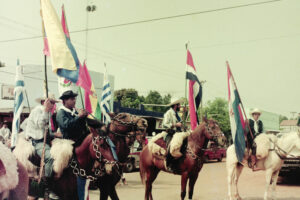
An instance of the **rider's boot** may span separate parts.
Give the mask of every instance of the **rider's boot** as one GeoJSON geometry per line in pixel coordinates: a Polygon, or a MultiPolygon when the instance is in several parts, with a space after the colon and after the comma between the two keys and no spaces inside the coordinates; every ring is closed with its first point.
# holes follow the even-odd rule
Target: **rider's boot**
{"type": "Polygon", "coordinates": [[[251,159],[252,171],[257,171],[261,170],[258,166],[257,168],[256,162],[257,164],[257,159],[255,155],[251,155],[251,159]]]}

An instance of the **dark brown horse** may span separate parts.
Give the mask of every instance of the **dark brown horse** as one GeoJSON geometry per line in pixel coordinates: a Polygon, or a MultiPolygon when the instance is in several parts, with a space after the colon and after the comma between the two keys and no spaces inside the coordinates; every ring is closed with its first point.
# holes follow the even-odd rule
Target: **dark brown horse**
{"type": "MultiPolygon", "coordinates": [[[[97,179],[105,174],[109,174],[115,167],[119,168],[118,163],[115,159],[111,150],[111,148],[107,141],[108,136],[109,134],[106,130],[105,126],[100,125],[95,128],[90,128],[92,133],[87,136],[84,140],[80,146],[75,149],[75,156],[71,159],[68,167],[63,171],[62,175],[58,178],[53,177],[49,181],[49,189],[58,195],[61,199],[66,200],[72,199],[73,200],[78,200],[77,189],[77,184],[76,177],[79,176],[83,178],[89,179],[92,181],[96,181],[97,179]]],[[[139,120],[133,121],[134,117],[129,114],[123,113],[118,114],[116,119],[112,117],[112,122],[109,126],[109,131],[117,136],[120,135],[124,135],[137,129],[141,126],[139,120]]]]}
{"type": "Polygon", "coordinates": [[[112,123],[115,122],[113,126],[111,123],[108,127],[108,135],[116,147],[116,152],[120,166],[119,168],[114,168],[112,175],[107,174],[101,177],[97,181],[97,185],[100,190],[100,200],[107,200],[109,196],[113,200],[119,200],[118,196],[115,189],[115,185],[119,182],[120,178],[121,178],[122,170],[130,152],[130,147],[136,139],[142,144],[144,142],[147,126],[147,121],[144,119],[133,115],[121,116],[123,115],[118,115],[112,118],[112,123]],[[116,134],[117,130],[119,133],[121,129],[124,134],[116,134]],[[132,122],[127,123],[128,119],[132,122]]]}
{"type": "MultiPolygon", "coordinates": [[[[189,181],[189,199],[192,199],[194,187],[194,185],[198,177],[198,174],[201,169],[203,165],[203,149],[207,144],[208,140],[212,139],[216,140],[223,135],[216,121],[212,120],[203,119],[203,122],[193,131],[191,133],[188,137],[188,143],[186,153],[178,160],[176,174],[181,175],[181,199],[183,200],[186,195],[186,187],[188,179],[189,181]]],[[[161,170],[166,171],[165,163],[165,159],[159,156],[154,155],[149,149],[148,145],[144,147],[140,155],[140,173],[142,181],[145,185],[145,200],[153,200],[152,193],[152,184],[161,170]]],[[[167,147],[163,139],[158,139],[155,143],[162,147],[167,147]]]]}

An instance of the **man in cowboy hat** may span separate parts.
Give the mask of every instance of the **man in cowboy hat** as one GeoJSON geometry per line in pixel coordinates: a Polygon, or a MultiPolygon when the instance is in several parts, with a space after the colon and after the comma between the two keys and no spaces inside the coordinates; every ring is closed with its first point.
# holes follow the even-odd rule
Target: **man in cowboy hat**
{"type": "MultiPolygon", "coordinates": [[[[41,157],[43,152],[44,144],[43,139],[44,141],[44,135],[46,128],[48,128],[51,112],[55,104],[56,103],[60,101],[56,100],[54,94],[49,94],[48,98],[44,97],[36,99],[36,100],[40,105],[36,106],[31,112],[29,116],[26,121],[28,121],[26,123],[25,134],[26,138],[30,139],[34,147],[37,154],[41,157]]],[[[50,151],[50,141],[47,141],[45,145],[44,160],[45,158],[45,177],[48,178],[52,176],[53,159],[51,158],[50,151]]]]}
{"type": "MultiPolygon", "coordinates": [[[[166,130],[167,134],[165,140],[167,145],[167,147],[170,142],[175,132],[180,132],[182,127],[181,119],[179,115],[178,114],[179,111],[181,106],[180,105],[183,101],[183,99],[172,99],[170,104],[167,105],[170,107],[168,111],[164,114],[162,125],[166,130]]],[[[173,158],[171,154],[169,153],[169,149],[168,152],[166,159],[166,164],[169,171],[173,171],[172,168],[172,164],[173,158]]]]}
{"type": "Polygon", "coordinates": [[[88,112],[81,109],[78,113],[75,107],[77,94],[72,91],[73,90],[69,90],[64,92],[60,98],[63,102],[63,106],[59,108],[59,110],[57,113],[56,120],[58,124],[58,126],[63,136],[63,138],[68,139],[75,141],[74,147],[75,146],[79,146],[85,137],[88,132],[85,119],[88,115],[88,112]]]}
{"type": "Polygon", "coordinates": [[[9,128],[8,127],[8,121],[6,120],[5,119],[0,130],[0,137],[1,135],[4,141],[3,142],[7,141],[10,137],[11,136],[11,132],[9,128]]]}
{"type": "Polygon", "coordinates": [[[256,160],[257,162],[256,153],[256,145],[254,142],[255,137],[256,137],[263,132],[263,124],[261,120],[259,120],[260,114],[261,116],[261,112],[259,109],[255,108],[250,113],[252,118],[249,119],[248,124],[249,122],[249,127],[247,126],[246,125],[247,133],[247,138],[249,145],[252,150],[251,159],[251,163],[252,169],[255,171],[260,169],[256,167],[256,160]],[[250,128],[250,131],[249,129],[250,128]]]}

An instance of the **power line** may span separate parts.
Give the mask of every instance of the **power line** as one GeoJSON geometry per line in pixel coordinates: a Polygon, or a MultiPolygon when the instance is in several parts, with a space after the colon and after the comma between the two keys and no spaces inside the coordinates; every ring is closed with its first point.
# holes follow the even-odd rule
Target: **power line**
{"type": "MultiPolygon", "coordinates": [[[[158,21],[167,20],[184,17],[196,15],[209,13],[222,11],[240,8],[254,6],[260,5],[273,3],[278,2],[283,0],[271,0],[269,1],[268,1],[253,3],[241,5],[227,7],[223,8],[215,9],[208,10],[195,12],[178,15],[169,16],[150,19],[137,21],[124,23],[112,25],[103,26],[87,29],[83,29],[75,31],[70,31],[70,33],[77,33],[89,31],[93,31],[97,30],[113,28],[125,26],[140,24],[158,21]]],[[[24,40],[28,40],[35,39],[43,37],[41,35],[39,36],[34,36],[30,37],[13,39],[5,40],[0,41],[0,43],[12,42],[17,41],[24,40]]]]}

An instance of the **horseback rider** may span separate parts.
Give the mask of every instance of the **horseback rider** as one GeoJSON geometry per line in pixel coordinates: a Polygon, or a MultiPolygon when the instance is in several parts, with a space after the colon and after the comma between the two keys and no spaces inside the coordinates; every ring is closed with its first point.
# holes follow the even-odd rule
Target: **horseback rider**
{"type": "Polygon", "coordinates": [[[88,132],[85,119],[88,115],[88,112],[81,109],[78,113],[75,107],[77,94],[72,91],[73,90],[69,90],[64,92],[60,98],[63,102],[63,106],[59,108],[58,112],[57,113],[56,120],[59,128],[62,134],[64,139],[70,139],[74,141],[75,142],[74,147],[79,146],[84,139],[88,132]]]}
{"type": "MultiPolygon", "coordinates": [[[[173,135],[177,132],[181,132],[182,125],[182,121],[178,113],[180,109],[181,105],[180,105],[183,101],[183,99],[173,99],[170,104],[167,105],[170,107],[168,111],[164,114],[164,116],[162,124],[163,127],[166,128],[167,136],[166,134],[165,140],[167,147],[172,139],[173,135]]],[[[171,154],[169,153],[169,149],[168,152],[166,159],[166,165],[168,169],[168,170],[172,171],[172,164],[173,158],[171,154]]]]}
{"type": "MultiPolygon", "coordinates": [[[[26,138],[30,139],[34,147],[37,154],[41,157],[42,157],[43,148],[44,146],[44,132],[48,125],[51,113],[51,111],[56,103],[59,101],[55,99],[55,98],[53,94],[49,94],[48,98],[45,97],[36,99],[36,101],[40,103],[40,105],[36,106],[31,112],[28,118],[27,119],[25,133],[26,138]]],[[[52,175],[53,159],[51,158],[50,151],[50,141],[48,140],[45,145],[45,150],[44,154],[45,162],[45,177],[49,179],[52,175]]],[[[59,136],[59,133],[55,133],[54,135],[59,136]]]]}
{"type": "Polygon", "coordinates": [[[254,143],[254,139],[260,134],[263,132],[263,123],[259,118],[261,114],[261,112],[259,109],[255,108],[250,113],[252,118],[248,120],[249,126],[246,126],[247,134],[247,138],[249,146],[250,147],[252,151],[251,156],[251,166],[253,170],[254,171],[260,170],[258,169],[256,165],[257,158],[256,157],[256,144],[254,143]],[[251,135],[252,132],[252,137],[251,135]],[[251,130],[251,134],[250,132],[251,130]],[[249,129],[250,128],[250,131],[249,129]]]}

